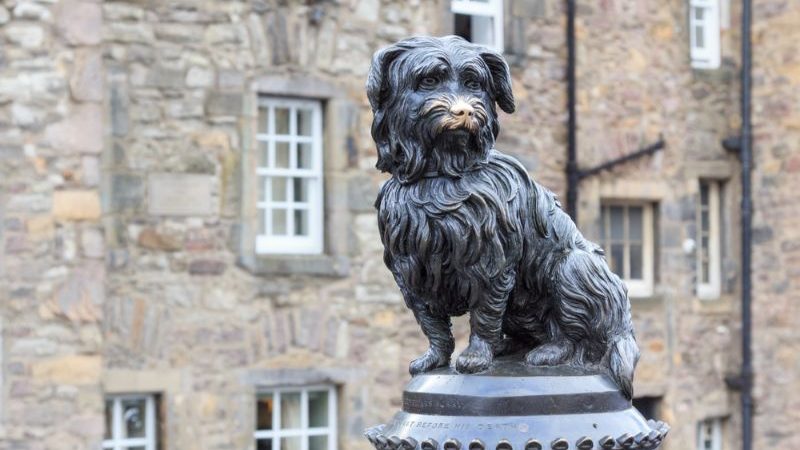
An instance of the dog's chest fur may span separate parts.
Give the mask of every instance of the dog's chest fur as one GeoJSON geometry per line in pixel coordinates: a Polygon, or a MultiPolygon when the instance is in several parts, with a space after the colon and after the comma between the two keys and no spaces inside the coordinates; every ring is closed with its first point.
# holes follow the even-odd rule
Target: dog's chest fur
{"type": "Polygon", "coordinates": [[[523,223],[519,213],[525,186],[517,166],[494,154],[481,168],[466,173],[460,178],[437,177],[425,178],[405,186],[392,177],[383,187],[377,201],[379,224],[385,251],[385,262],[405,288],[426,301],[430,307],[451,315],[464,313],[488,287],[486,284],[503,277],[510,268],[515,268],[521,260],[523,223]]]}

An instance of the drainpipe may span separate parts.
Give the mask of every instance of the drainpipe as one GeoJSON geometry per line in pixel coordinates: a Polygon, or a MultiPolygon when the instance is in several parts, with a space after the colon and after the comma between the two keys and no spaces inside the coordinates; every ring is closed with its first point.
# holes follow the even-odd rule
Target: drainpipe
{"type": "Polygon", "coordinates": [[[740,148],[742,189],[741,210],[742,256],[742,354],[742,389],[741,393],[742,413],[742,434],[743,450],[752,450],[752,417],[753,403],[752,394],[753,374],[751,341],[752,335],[751,304],[752,287],[751,278],[752,230],[752,203],[751,199],[752,143],[751,100],[752,82],[751,78],[752,60],[751,38],[752,0],[743,0],[741,56],[742,60],[741,79],[741,120],[742,124],[740,148]]]}
{"type": "Polygon", "coordinates": [[[577,141],[576,130],[577,126],[576,103],[576,79],[575,28],[576,0],[566,0],[567,8],[566,38],[567,44],[567,99],[568,119],[567,132],[568,145],[566,171],[567,183],[566,195],[567,199],[566,209],[573,221],[577,222],[577,211],[579,176],[579,172],[577,160],[577,141]]]}

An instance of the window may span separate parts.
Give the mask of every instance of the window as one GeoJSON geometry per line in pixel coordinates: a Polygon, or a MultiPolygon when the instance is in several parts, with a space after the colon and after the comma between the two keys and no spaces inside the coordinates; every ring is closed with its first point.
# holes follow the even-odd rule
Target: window
{"type": "Polygon", "coordinates": [[[697,264],[697,294],[699,298],[708,299],[718,298],[721,290],[721,183],[717,181],[701,181],[699,185],[699,200],[697,210],[697,230],[698,238],[696,242],[697,264]]]}
{"type": "Polygon", "coordinates": [[[451,10],[454,16],[454,34],[462,37],[471,42],[487,46],[502,52],[504,48],[503,35],[503,0],[451,0],[451,10]]]}
{"type": "Polygon", "coordinates": [[[156,450],[157,434],[156,400],[154,395],[121,395],[106,398],[105,415],[105,437],[102,445],[102,449],[125,450],[156,450]]]}
{"type": "Polygon", "coordinates": [[[601,217],[601,229],[602,243],[607,259],[612,270],[626,282],[630,297],[645,297],[653,295],[654,265],[654,235],[653,205],[649,203],[621,204],[612,203],[603,205],[601,217]]]}
{"type": "Polygon", "coordinates": [[[257,135],[259,159],[257,170],[259,189],[259,199],[257,204],[259,215],[258,234],[256,238],[256,254],[318,254],[322,252],[323,209],[322,148],[322,118],[321,105],[318,101],[271,98],[261,98],[260,102],[258,131],[257,135]]]}
{"type": "Polygon", "coordinates": [[[690,42],[690,54],[692,67],[700,69],[714,69],[720,67],[720,15],[719,0],[690,0],[689,16],[690,42]]]}
{"type": "Polygon", "coordinates": [[[722,450],[722,418],[714,418],[701,421],[698,425],[697,440],[697,446],[698,450],[722,450]]]}
{"type": "Polygon", "coordinates": [[[272,390],[258,395],[256,406],[256,430],[254,434],[256,441],[256,450],[337,450],[336,390],[330,386],[272,390]]]}
{"type": "Polygon", "coordinates": [[[632,399],[632,404],[642,415],[646,419],[651,419],[658,420],[659,414],[659,407],[661,399],[660,397],[640,397],[632,399]]]}

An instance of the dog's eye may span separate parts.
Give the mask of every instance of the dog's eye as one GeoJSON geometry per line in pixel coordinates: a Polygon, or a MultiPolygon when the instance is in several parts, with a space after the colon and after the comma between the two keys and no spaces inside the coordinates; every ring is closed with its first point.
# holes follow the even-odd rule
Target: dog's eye
{"type": "Polygon", "coordinates": [[[439,84],[439,80],[435,77],[425,77],[421,79],[419,86],[422,88],[431,88],[435,87],[439,84]]]}
{"type": "Polygon", "coordinates": [[[473,79],[469,79],[471,80],[468,80],[464,83],[467,88],[472,89],[480,89],[482,84],[478,81],[473,79]]]}

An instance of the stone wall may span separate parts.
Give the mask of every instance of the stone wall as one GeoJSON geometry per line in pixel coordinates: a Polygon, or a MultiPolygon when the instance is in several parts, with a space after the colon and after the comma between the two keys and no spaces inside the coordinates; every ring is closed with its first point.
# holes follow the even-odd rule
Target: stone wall
{"type": "MultiPolygon", "coordinates": [[[[255,393],[260,388],[299,382],[332,382],[340,386],[340,448],[367,448],[362,428],[388,419],[399,406],[409,358],[427,346],[383,264],[372,202],[384,175],[377,173],[363,80],[373,51],[409,34],[444,34],[451,30],[446,0],[340,0],[327,2],[272,0],[210,2],[56,1],[0,1],[0,355],[0,449],[97,448],[103,434],[103,393],[160,392],[164,448],[251,449],[255,393]],[[248,197],[258,94],[310,97],[325,101],[325,256],[281,258],[254,255],[248,197]],[[184,205],[163,204],[178,188],[190,199],[184,205]]],[[[732,27],[723,32],[723,68],[700,72],[689,68],[686,1],[578,1],[578,97],[580,166],[585,168],[635,150],[664,136],[666,150],[583,181],[578,222],[589,238],[597,239],[602,200],[646,199],[657,205],[657,278],[653,297],[631,301],[643,356],[637,372],[636,395],[662,398],[658,414],[675,426],[665,449],[694,447],[697,420],[726,416],[726,447],[738,443],[738,396],[725,388],[724,377],[739,370],[738,162],[719,143],[738,127],[738,9],[732,8],[732,27]],[[714,302],[695,297],[694,255],[684,252],[684,242],[696,236],[695,210],[698,178],[726,179],[723,296],[714,302]]],[[[756,325],[758,444],[774,446],[788,439],[799,398],[786,394],[798,385],[797,336],[791,325],[796,218],[791,210],[796,153],[797,114],[791,102],[798,78],[792,51],[800,12],[785,0],[766,0],[756,12],[756,113],[756,325]]],[[[554,0],[506,1],[506,55],[511,65],[518,112],[503,116],[498,148],[519,158],[538,181],[562,195],[565,189],[565,51],[563,2],[554,0]]],[[[459,350],[466,346],[467,323],[459,318],[455,328],[459,350]]]]}
{"type": "Polygon", "coordinates": [[[753,284],[753,349],[755,373],[755,448],[783,448],[791,446],[800,422],[800,332],[793,320],[799,311],[800,253],[800,198],[797,194],[800,188],[800,113],[798,106],[798,89],[800,85],[800,62],[794,42],[800,39],[800,5],[790,1],[772,0],[754,3],[753,41],[754,45],[753,88],[754,163],[753,182],[754,213],[753,284]]]}
{"type": "Polygon", "coordinates": [[[3,385],[0,394],[0,448],[26,449],[63,448],[94,448],[103,436],[103,406],[101,380],[102,321],[106,290],[105,242],[100,200],[101,156],[104,150],[104,102],[102,43],[102,13],[100,3],[76,1],[48,2],[6,1],[0,3],[0,222],[0,319],[2,323],[3,385]]]}

